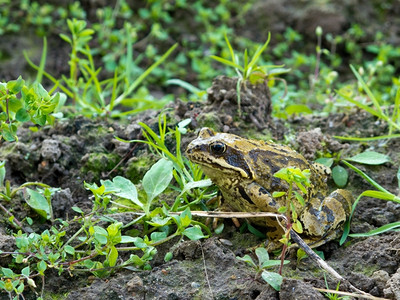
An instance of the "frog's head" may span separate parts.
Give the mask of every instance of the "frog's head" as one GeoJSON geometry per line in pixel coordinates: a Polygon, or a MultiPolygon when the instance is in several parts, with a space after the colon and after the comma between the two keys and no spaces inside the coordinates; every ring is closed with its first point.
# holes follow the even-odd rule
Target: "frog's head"
{"type": "Polygon", "coordinates": [[[240,174],[241,177],[250,179],[253,178],[253,173],[246,159],[249,146],[246,140],[236,135],[225,133],[217,133],[209,128],[202,128],[199,133],[198,137],[189,144],[186,150],[186,154],[189,159],[190,160],[202,166],[204,171],[211,179],[216,178],[219,176],[227,175],[231,176],[240,174]]]}

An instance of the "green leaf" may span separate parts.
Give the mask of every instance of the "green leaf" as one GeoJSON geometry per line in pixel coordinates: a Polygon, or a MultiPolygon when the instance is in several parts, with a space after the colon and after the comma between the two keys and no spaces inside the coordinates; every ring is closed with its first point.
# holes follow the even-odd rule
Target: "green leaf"
{"type": "Polygon", "coordinates": [[[2,267],[1,270],[4,276],[8,278],[13,278],[15,274],[14,273],[11,269],[2,267]]]}
{"type": "Polygon", "coordinates": [[[333,165],[334,161],[334,159],[332,158],[319,158],[315,160],[315,162],[321,164],[325,166],[330,167],[333,165]]]}
{"type": "Polygon", "coordinates": [[[257,265],[255,264],[253,260],[250,256],[246,254],[242,257],[238,257],[238,255],[236,258],[241,261],[243,261],[247,263],[254,268],[257,269],[257,265]]]}
{"type": "Polygon", "coordinates": [[[344,160],[342,162],[347,166],[350,168],[365,179],[368,182],[377,189],[383,192],[389,193],[388,191],[381,186],[379,184],[366,174],[356,167],[348,162],[344,160]]]}
{"type": "Polygon", "coordinates": [[[140,207],[143,207],[143,205],[138,198],[137,190],[134,184],[129,180],[125,178],[120,176],[116,176],[112,181],[112,183],[110,180],[102,181],[101,182],[105,187],[105,192],[107,193],[111,193],[111,192],[115,195],[119,197],[127,199],[131,201],[140,207]]]}
{"type": "Polygon", "coordinates": [[[173,176],[172,172],[173,168],[173,163],[170,161],[163,158],[153,165],[148,172],[144,175],[142,184],[144,189],[146,192],[148,198],[148,202],[150,202],[157,196],[165,190],[169,184],[173,176]]]}
{"type": "Polygon", "coordinates": [[[4,183],[6,171],[5,166],[5,161],[0,161],[0,187],[4,187],[5,186],[4,183]]]}
{"type": "Polygon", "coordinates": [[[44,275],[44,271],[47,269],[47,265],[45,261],[41,260],[37,265],[37,269],[41,275],[44,275]]]}
{"type": "Polygon", "coordinates": [[[280,291],[280,289],[283,279],[283,277],[277,273],[265,271],[263,271],[261,275],[262,278],[277,291],[280,291]]]}
{"type": "Polygon", "coordinates": [[[375,165],[379,165],[390,161],[390,160],[389,156],[379,153],[372,151],[366,151],[364,152],[359,154],[352,157],[345,159],[347,160],[360,163],[362,164],[375,165]]]}
{"type": "Polygon", "coordinates": [[[313,111],[307,106],[303,104],[293,104],[291,105],[290,105],[285,108],[285,112],[289,115],[303,113],[307,114],[311,114],[313,111]]]}
{"type": "Polygon", "coordinates": [[[72,209],[73,210],[78,213],[83,214],[83,212],[79,207],[73,206],[72,209]]]}
{"type": "Polygon", "coordinates": [[[341,166],[337,165],[339,166],[335,166],[332,170],[332,177],[335,183],[338,187],[343,187],[347,184],[348,178],[348,173],[346,169],[341,166]]]}
{"type": "Polygon", "coordinates": [[[193,226],[195,227],[186,228],[183,233],[183,234],[191,240],[198,240],[205,237],[202,232],[200,227],[198,226],[193,226]]]}
{"type": "Polygon", "coordinates": [[[115,266],[118,258],[118,250],[114,247],[116,246],[111,246],[108,255],[108,262],[110,267],[111,267],[115,266]]]}
{"type": "Polygon", "coordinates": [[[173,253],[171,252],[167,252],[164,257],[164,261],[166,262],[170,261],[173,257],[173,253]]]}
{"type": "Polygon", "coordinates": [[[150,236],[151,240],[154,242],[162,240],[166,238],[167,237],[167,233],[165,232],[153,232],[150,236]]]}
{"type": "Polygon", "coordinates": [[[284,214],[285,212],[286,214],[287,208],[286,206],[282,206],[278,209],[278,213],[284,214]]]}
{"type": "MultiPolygon", "coordinates": [[[[281,264],[281,261],[279,260],[269,260],[267,261],[266,261],[262,264],[261,268],[263,269],[279,265],[281,264]]],[[[284,260],[284,264],[287,264],[291,261],[287,260],[284,260]]]]}
{"type": "Polygon", "coordinates": [[[25,277],[29,277],[30,273],[30,267],[28,266],[26,267],[21,270],[21,274],[25,276],[25,277]]]}
{"type": "Polygon", "coordinates": [[[61,33],[59,36],[60,36],[60,38],[67,42],[67,43],[72,44],[72,42],[70,38],[66,35],[61,33]]]}
{"type": "Polygon", "coordinates": [[[399,203],[400,203],[400,198],[393,194],[388,192],[377,191],[371,190],[366,190],[368,191],[364,191],[360,196],[363,196],[376,198],[389,201],[393,201],[399,203]]]}
{"type": "Polygon", "coordinates": [[[151,221],[145,221],[150,225],[156,227],[162,227],[168,224],[171,219],[171,217],[162,217],[156,216],[151,219],[151,221]]]}
{"type": "Polygon", "coordinates": [[[30,120],[30,116],[28,112],[27,112],[25,108],[20,108],[17,112],[15,116],[15,119],[20,122],[26,122],[30,120]]]}
{"type": "Polygon", "coordinates": [[[68,245],[67,244],[64,248],[65,252],[71,255],[74,255],[75,254],[75,250],[72,246],[68,245]]]}
{"type": "Polygon", "coordinates": [[[286,194],[287,193],[282,191],[280,192],[273,192],[272,196],[273,198],[277,198],[282,196],[286,194]]]}
{"type": "Polygon", "coordinates": [[[354,237],[367,237],[379,234],[392,230],[396,229],[400,227],[400,222],[393,222],[395,223],[386,224],[378,228],[372,230],[366,233],[349,234],[349,236],[354,237]]]}
{"type": "Polygon", "coordinates": [[[24,86],[25,82],[20,75],[17,80],[8,81],[7,84],[7,89],[13,94],[17,94],[21,91],[23,86],[24,86]]]}
{"type": "Polygon", "coordinates": [[[298,201],[301,205],[301,206],[305,206],[305,201],[302,195],[296,191],[294,191],[295,196],[298,201]]]}
{"type": "Polygon", "coordinates": [[[267,250],[263,247],[260,247],[255,249],[255,253],[258,259],[260,265],[261,264],[262,264],[269,260],[269,255],[267,250]]]}
{"type": "Polygon", "coordinates": [[[29,195],[29,199],[26,199],[27,204],[33,209],[41,216],[47,219],[51,218],[50,217],[50,207],[48,202],[46,198],[40,193],[31,189],[27,188],[26,189],[26,190],[29,195]]]}
{"type": "Polygon", "coordinates": [[[293,223],[292,226],[295,231],[300,234],[303,233],[303,230],[301,222],[299,220],[295,220],[297,221],[293,223]]]}

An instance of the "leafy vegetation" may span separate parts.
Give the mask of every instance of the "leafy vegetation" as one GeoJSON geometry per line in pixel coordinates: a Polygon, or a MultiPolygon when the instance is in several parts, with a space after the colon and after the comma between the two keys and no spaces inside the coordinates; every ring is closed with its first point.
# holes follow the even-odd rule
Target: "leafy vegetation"
{"type": "MultiPolygon", "coordinates": [[[[342,140],[365,143],[347,153],[323,153],[317,161],[331,167],[334,182],[340,187],[348,186],[349,169],[361,176],[376,189],[362,191],[353,205],[350,218],[346,224],[341,244],[349,237],[364,237],[399,229],[400,223],[396,221],[364,233],[350,234],[350,223],[361,199],[367,197],[400,203],[399,196],[383,187],[365,173],[375,170],[361,171],[352,163],[374,166],[388,165],[392,162],[380,140],[400,138],[400,82],[398,75],[400,48],[388,42],[385,32],[376,32],[374,38],[365,43],[366,32],[359,24],[353,24],[340,35],[325,34],[320,26],[315,31],[315,52],[303,47],[306,37],[289,26],[281,33],[270,32],[265,43],[261,44],[243,36],[238,27],[254,3],[222,0],[211,4],[204,0],[188,1],[180,0],[173,4],[165,1],[143,1],[134,10],[126,0],[117,0],[115,6],[98,7],[89,14],[78,0],[65,6],[26,0],[16,3],[10,0],[2,0],[0,4],[0,32],[5,44],[19,34],[27,36],[34,34],[43,39],[43,51],[39,62],[28,52],[24,52],[25,59],[37,74],[23,74],[15,80],[0,80],[0,143],[18,142],[18,130],[25,123],[34,134],[42,127],[50,128],[59,120],[82,115],[92,119],[99,117],[129,123],[134,116],[152,109],[159,111],[158,124],[138,122],[144,139],[124,140],[117,137],[119,141],[146,144],[158,160],[147,170],[139,185],[120,175],[97,182],[81,182],[93,199],[91,208],[73,207],[75,214],[70,220],[54,217],[52,200],[60,188],[38,182],[28,181],[13,185],[6,178],[6,161],[0,161],[0,206],[15,240],[15,250],[0,253],[10,257],[11,264],[0,268],[0,289],[9,295],[10,299],[21,297],[28,287],[35,291],[38,298],[43,298],[45,279],[50,270],[62,273],[88,272],[98,277],[106,277],[119,269],[148,270],[160,244],[173,240],[173,244],[165,256],[165,262],[173,258],[173,251],[182,239],[199,240],[212,234],[206,225],[192,217],[192,210],[208,210],[208,202],[218,195],[210,180],[204,178],[201,169],[186,159],[182,153],[183,138],[196,117],[177,121],[168,116],[165,106],[178,97],[186,104],[205,100],[212,79],[221,74],[239,77],[237,88],[238,109],[240,114],[240,90],[248,84],[267,84],[272,94],[273,117],[286,121],[303,114],[322,116],[334,113],[349,115],[356,109],[367,112],[385,127],[386,133],[367,137],[356,134],[334,137],[342,140]],[[53,59],[49,54],[56,35],[69,48],[68,73],[51,73],[46,65],[53,59]],[[19,219],[12,207],[22,198],[27,215],[19,219]],[[190,24],[199,31],[193,36],[185,20],[179,15],[191,15],[190,24]],[[133,215],[130,222],[119,220],[120,213],[133,215]],[[343,76],[350,69],[356,79],[343,76]],[[271,47],[271,34],[275,41],[271,47]]],[[[289,190],[274,193],[273,197],[285,197],[288,204],[279,211],[286,216],[287,228],[282,240],[284,247],[281,261],[270,260],[265,248],[256,248],[257,264],[247,255],[239,259],[251,265],[262,278],[278,291],[282,280],[281,275],[265,269],[284,263],[285,252],[290,243],[289,229],[302,232],[301,223],[297,220],[296,205],[305,206],[302,196],[293,190],[294,185],[304,192],[308,182],[308,171],[288,168],[273,175],[289,183],[289,190]]],[[[0,59],[7,59],[8,54],[1,49],[0,59]]],[[[257,231],[249,225],[249,231],[257,231]]]]}

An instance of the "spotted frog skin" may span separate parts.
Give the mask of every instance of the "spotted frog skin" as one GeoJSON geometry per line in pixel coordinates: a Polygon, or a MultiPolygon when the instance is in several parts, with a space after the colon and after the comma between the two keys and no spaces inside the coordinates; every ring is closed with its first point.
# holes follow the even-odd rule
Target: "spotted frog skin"
{"type": "MultiPolygon", "coordinates": [[[[217,133],[209,128],[203,128],[196,139],[189,144],[186,151],[186,155],[191,161],[200,165],[205,173],[219,188],[224,199],[220,211],[255,212],[259,211],[277,213],[279,208],[285,205],[285,197],[273,198],[272,194],[276,191],[287,191],[289,186],[286,182],[273,176],[280,168],[293,167],[310,170],[310,184],[307,195],[294,187],[297,192],[301,193],[305,201],[305,207],[297,203],[296,210],[299,219],[303,226],[302,237],[311,247],[315,247],[335,238],[339,233],[343,224],[349,215],[353,199],[349,190],[337,189],[328,195],[327,179],[330,174],[330,169],[318,163],[310,163],[300,154],[288,147],[265,141],[246,139],[229,133],[217,133]]],[[[282,228],[275,218],[253,218],[251,222],[269,228],[267,235],[270,241],[278,241],[284,232],[282,228]]]]}

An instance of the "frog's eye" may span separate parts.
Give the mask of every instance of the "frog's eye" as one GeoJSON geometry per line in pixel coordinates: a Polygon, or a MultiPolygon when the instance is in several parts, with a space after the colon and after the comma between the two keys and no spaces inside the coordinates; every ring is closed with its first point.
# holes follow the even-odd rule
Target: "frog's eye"
{"type": "Polygon", "coordinates": [[[224,143],[220,142],[215,142],[211,144],[210,143],[209,149],[210,147],[210,152],[216,155],[219,155],[223,154],[226,150],[226,145],[224,143]]]}

